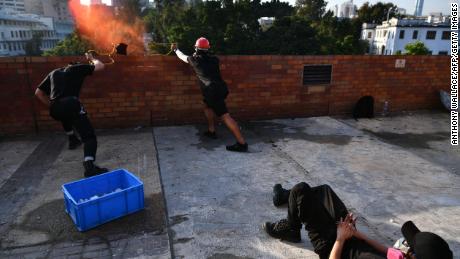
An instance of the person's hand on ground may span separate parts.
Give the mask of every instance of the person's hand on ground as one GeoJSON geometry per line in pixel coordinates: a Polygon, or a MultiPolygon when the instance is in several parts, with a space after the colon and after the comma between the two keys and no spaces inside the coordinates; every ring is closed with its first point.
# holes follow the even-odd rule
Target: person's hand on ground
{"type": "Polygon", "coordinates": [[[352,237],[356,231],[356,229],[352,223],[352,215],[351,217],[349,213],[345,219],[346,220],[341,219],[337,226],[337,240],[340,241],[345,241],[352,237]]]}
{"type": "Polygon", "coordinates": [[[177,49],[177,44],[176,43],[172,43],[170,48],[172,52],[173,51],[176,51],[177,49]]]}

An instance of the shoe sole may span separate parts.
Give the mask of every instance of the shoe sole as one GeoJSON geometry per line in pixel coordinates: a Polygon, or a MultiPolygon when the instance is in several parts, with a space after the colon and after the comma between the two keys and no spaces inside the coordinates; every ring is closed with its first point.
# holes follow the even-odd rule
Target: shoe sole
{"type": "Polygon", "coordinates": [[[279,237],[275,237],[271,235],[270,234],[266,226],[266,225],[268,222],[262,224],[262,227],[269,236],[273,238],[278,239],[281,241],[285,241],[293,243],[301,243],[301,238],[300,240],[288,239],[284,239],[279,237]]]}
{"type": "Polygon", "coordinates": [[[247,150],[233,150],[226,148],[226,150],[232,152],[246,153],[249,151],[247,150]]]}

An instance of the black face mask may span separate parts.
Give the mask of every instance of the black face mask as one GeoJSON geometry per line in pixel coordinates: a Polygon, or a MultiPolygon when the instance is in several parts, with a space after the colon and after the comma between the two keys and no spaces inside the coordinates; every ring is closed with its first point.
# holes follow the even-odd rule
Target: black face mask
{"type": "Polygon", "coordinates": [[[197,49],[196,49],[194,54],[192,55],[197,56],[204,56],[208,55],[208,51],[197,49]]]}

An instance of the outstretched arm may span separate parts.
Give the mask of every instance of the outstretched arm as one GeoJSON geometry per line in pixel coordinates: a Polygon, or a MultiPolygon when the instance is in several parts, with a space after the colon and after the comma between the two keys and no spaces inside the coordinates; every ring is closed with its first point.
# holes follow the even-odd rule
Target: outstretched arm
{"type": "Polygon", "coordinates": [[[355,237],[364,241],[378,251],[383,254],[386,254],[388,249],[389,248],[385,246],[372,239],[368,237],[363,233],[357,230],[356,230],[354,234],[355,237]]]}
{"type": "Polygon", "coordinates": [[[178,49],[176,44],[172,44],[171,46],[171,50],[175,52],[179,59],[180,59],[186,63],[188,63],[188,56],[183,53],[178,49]]]}
{"type": "Polygon", "coordinates": [[[95,66],[94,72],[95,71],[100,71],[104,70],[105,66],[101,61],[93,57],[92,54],[88,53],[85,53],[86,58],[88,59],[91,64],[95,66]]]}

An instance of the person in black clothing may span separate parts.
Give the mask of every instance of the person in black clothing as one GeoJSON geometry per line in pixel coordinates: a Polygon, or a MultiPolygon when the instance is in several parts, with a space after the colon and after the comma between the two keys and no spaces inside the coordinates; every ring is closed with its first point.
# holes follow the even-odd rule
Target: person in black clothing
{"type": "Polygon", "coordinates": [[[210,47],[209,41],[202,37],[196,41],[195,48],[195,53],[191,56],[184,55],[180,50],[178,50],[176,45],[172,43],[171,48],[181,60],[191,65],[198,77],[205,105],[204,112],[208,122],[208,131],[203,134],[206,136],[213,139],[217,138],[215,130],[214,117],[216,115],[222,119],[225,124],[233,134],[237,141],[234,145],[227,146],[226,149],[230,151],[245,152],[248,150],[248,146],[242,135],[239,127],[235,120],[230,115],[227,109],[225,101],[228,94],[228,88],[220,73],[219,60],[216,56],[212,55],[208,51],[210,47]]]}
{"type": "Polygon", "coordinates": [[[321,259],[328,258],[388,258],[413,258],[414,253],[417,259],[452,259],[453,255],[448,245],[441,237],[429,232],[420,232],[411,221],[406,222],[401,229],[411,248],[404,254],[399,250],[387,247],[371,239],[356,229],[356,220],[330,186],[326,185],[312,187],[303,182],[296,185],[290,190],[283,189],[280,184],[276,184],[273,189],[273,202],[276,207],[288,202],[288,217],[275,223],[265,222],[262,226],[270,236],[292,242],[301,242],[300,231],[303,223],[315,251],[321,259]],[[401,257],[390,257],[396,253],[401,257]]]}
{"type": "Polygon", "coordinates": [[[104,69],[104,64],[90,55],[92,54],[85,54],[91,64],[70,64],[64,67],[56,69],[49,73],[36,89],[35,94],[42,103],[49,107],[50,116],[54,119],[61,122],[64,129],[69,137],[69,148],[74,148],[81,142],[75,135],[74,128],[80,136],[84,144],[84,176],[88,177],[107,172],[107,168],[101,168],[94,164],[96,158],[97,144],[96,135],[85,110],[79,100],[79,96],[82,85],[86,76],[90,75],[95,71],[100,71],[104,69]]]}

